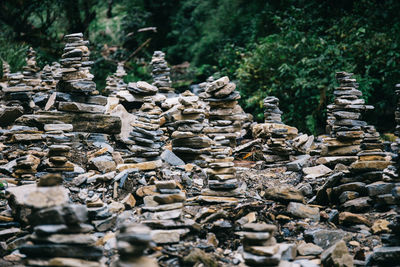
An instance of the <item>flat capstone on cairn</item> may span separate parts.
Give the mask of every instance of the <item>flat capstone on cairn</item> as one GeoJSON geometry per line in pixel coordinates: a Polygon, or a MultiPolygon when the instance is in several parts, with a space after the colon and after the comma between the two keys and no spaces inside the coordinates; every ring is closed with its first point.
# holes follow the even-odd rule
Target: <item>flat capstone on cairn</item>
{"type": "Polygon", "coordinates": [[[117,92],[122,90],[126,90],[127,88],[127,84],[122,79],[126,76],[126,72],[124,68],[124,62],[118,62],[117,69],[115,73],[107,77],[105,90],[109,95],[110,96],[116,96],[117,92]]]}
{"type": "Polygon", "coordinates": [[[180,95],[179,100],[180,105],[177,109],[181,112],[175,116],[174,126],[175,130],[171,135],[172,141],[172,150],[176,155],[187,163],[192,162],[200,166],[207,166],[206,159],[209,152],[212,140],[208,136],[203,133],[203,129],[207,126],[206,109],[206,104],[195,95],[189,91],[186,91],[180,95]]]}
{"type": "Polygon", "coordinates": [[[150,84],[144,81],[139,81],[137,82],[129,82],[127,88],[128,92],[123,90],[117,93],[117,97],[121,99],[120,102],[125,106],[127,110],[133,113],[142,106],[144,102],[144,98],[151,98],[153,102],[155,102],[157,106],[161,106],[161,103],[166,100],[166,95],[160,94],[157,87],[150,84]]]}
{"type": "Polygon", "coordinates": [[[152,85],[156,86],[161,93],[174,93],[174,88],[172,88],[172,83],[170,77],[170,69],[166,60],[165,59],[165,53],[161,51],[155,51],[152,57],[150,64],[152,67],[152,73],[153,81],[152,85]]]}

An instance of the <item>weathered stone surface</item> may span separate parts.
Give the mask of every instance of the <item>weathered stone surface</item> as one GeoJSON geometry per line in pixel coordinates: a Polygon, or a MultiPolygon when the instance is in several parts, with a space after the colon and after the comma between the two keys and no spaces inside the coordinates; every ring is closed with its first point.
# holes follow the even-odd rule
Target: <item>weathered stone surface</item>
{"type": "Polygon", "coordinates": [[[313,230],[306,230],[304,233],[306,242],[311,242],[325,249],[333,245],[339,241],[343,239],[347,240],[347,239],[351,238],[351,234],[341,230],[316,229],[311,229],[313,230]]]}
{"type": "Polygon", "coordinates": [[[325,267],[326,266],[339,266],[352,267],[354,266],[353,262],[353,258],[349,253],[346,244],[343,240],[341,240],[323,252],[321,256],[321,260],[325,267]]]}
{"type": "Polygon", "coordinates": [[[290,202],[287,208],[287,211],[293,215],[297,217],[304,218],[309,218],[314,221],[319,221],[320,219],[319,208],[315,208],[299,203],[294,202],[290,202]]]}
{"type": "Polygon", "coordinates": [[[297,189],[290,187],[274,187],[272,188],[267,188],[265,191],[265,198],[268,199],[279,201],[286,203],[293,201],[298,202],[303,202],[304,198],[304,197],[301,192],[297,189]]]}

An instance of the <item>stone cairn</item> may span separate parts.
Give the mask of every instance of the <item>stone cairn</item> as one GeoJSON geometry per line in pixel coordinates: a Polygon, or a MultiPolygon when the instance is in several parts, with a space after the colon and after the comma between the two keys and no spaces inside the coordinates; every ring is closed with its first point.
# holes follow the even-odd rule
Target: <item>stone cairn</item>
{"type": "Polygon", "coordinates": [[[170,77],[170,69],[165,59],[165,55],[166,54],[161,51],[155,51],[152,57],[151,63],[150,64],[152,67],[152,76],[154,81],[153,84],[155,86],[159,89],[160,92],[165,93],[174,93],[174,88],[172,88],[172,83],[170,77]]]}
{"type": "Polygon", "coordinates": [[[26,255],[26,261],[29,266],[101,266],[99,262],[103,255],[102,249],[95,246],[96,238],[89,232],[93,231],[93,226],[86,224],[88,217],[87,209],[84,205],[66,204],[65,205],[46,208],[34,212],[30,218],[29,222],[33,227],[33,233],[29,236],[33,244],[27,244],[20,247],[19,250],[26,255]]]}
{"type": "MultiPolygon", "coordinates": [[[[165,96],[161,99],[159,99],[158,88],[146,82],[142,81],[137,81],[139,82],[130,82],[127,87],[128,90],[131,95],[131,99],[133,95],[133,100],[129,100],[130,104],[134,110],[135,108],[139,109],[144,102],[144,98],[150,98],[155,102],[157,103],[161,101],[165,100],[165,96]]],[[[120,94],[117,95],[120,96],[120,94]]]]}
{"type": "Polygon", "coordinates": [[[118,91],[125,90],[127,89],[127,84],[123,81],[123,77],[126,76],[126,72],[124,68],[124,62],[119,62],[117,68],[116,72],[112,75],[108,76],[106,80],[106,86],[105,90],[110,96],[114,96],[118,91]]]}
{"type": "Polygon", "coordinates": [[[2,82],[7,81],[7,76],[11,73],[10,69],[10,65],[8,64],[9,63],[3,60],[2,67],[2,78],[0,80],[2,82]]]}
{"type": "Polygon", "coordinates": [[[274,239],[274,234],[277,230],[277,227],[275,225],[256,223],[248,223],[243,226],[243,231],[235,233],[242,237],[243,251],[244,249],[243,256],[246,264],[250,266],[278,266],[281,260],[281,252],[275,238],[274,239]]]}
{"type": "Polygon", "coordinates": [[[46,65],[43,69],[41,75],[41,91],[55,91],[56,87],[56,85],[58,81],[54,79],[53,75],[53,71],[51,66],[50,65],[46,65]]]}
{"type": "Polygon", "coordinates": [[[264,159],[269,167],[274,167],[281,166],[287,163],[290,155],[294,154],[293,147],[289,143],[298,133],[297,129],[293,127],[285,125],[282,121],[281,116],[282,112],[279,108],[279,98],[272,96],[267,96],[264,100],[265,113],[264,111],[265,123],[263,124],[258,124],[253,127],[252,131],[255,138],[261,138],[264,144],[262,150],[264,159]]]}
{"type": "Polygon", "coordinates": [[[236,144],[236,138],[241,129],[241,122],[235,120],[239,117],[236,116],[235,107],[240,96],[236,90],[236,84],[229,82],[229,78],[225,76],[215,81],[210,83],[206,91],[209,97],[205,99],[210,105],[209,126],[204,128],[204,131],[213,141],[210,152],[210,156],[207,160],[208,164],[207,175],[208,173],[208,189],[203,190],[199,200],[209,202],[235,202],[238,200],[232,197],[242,195],[236,190],[239,186],[239,182],[236,177],[236,170],[234,166],[232,154],[232,149],[236,144]],[[226,195],[233,198],[225,198],[226,195]]]}
{"type": "Polygon", "coordinates": [[[132,157],[126,158],[125,163],[137,163],[160,160],[161,149],[163,145],[163,132],[160,128],[160,115],[162,112],[160,108],[153,102],[151,98],[144,98],[145,102],[137,113],[136,121],[131,124],[133,128],[130,134],[130,140],[131,140],[129,148],[133,153],[132,157]]]}
{"type": "Polygon", "coordinates": [[[133,266],[139,267],[140,266],[153,267],[157,267],[158,265],[156,260],[146,256],[144,256],[145,251],[149,246],[152,240],[150,235],[151,229],[146,226],[138,224],[128,224],[122,226],[116,238],[117,240],[117,244],[119,259],[116,266],[120,267],[133,266]]]}
{"type": "Polygon", "coordinates": [[[174,180],[167,180],[165,181],[155,181],[155,194],[146,196],[144,198],[144,206],[141,208],[142,212],[142,223],[147,225],[154,229],[151,233],[152,240],[158,244],[165,244],[178,243],[184,235],[190,231],[188,227],[193,224],[191,220],[183,218],[183,209],[186,198],[186,194],[180,188],[174,180]]]}
{"type": "Polygon", "coordinates": [[[206,110],[205,103],[189,91],[185,91],[179,98],[180,106],[177,108],[181,111],[175,123],[175,130],[172,134],[172,150],[175,154],[186,162],[196,162],[204,166],[206,161],[205,155],[209,152],[211,144],[210,138],[202,133],[207,124],[206,123],[206,110]]]}
{"type": "Polygon", "coordinates": [[[335,103],[331,108],[332,113],[335,118],[332,129],[332,133],[333,137],[324,139],[327,146],[325,152],[329,156],[318,160],[322,163],[333,166],[338,163],[350,165],[348,171],[334,183],[331,183],[332,189],[329,194],[331,201],[338,204],[340,209],[352,212],[362,212],[369,209],[374,202],[377,207],[391,205],[394,201],[391,191],[395,184],[383,182],[383,171],[391,162],[386,160],[386,153],[383,152],[383,145],[374,126],[367,125],[367,122],[361,120],[361,111],[367,109],[373,109],[373,106],[365,106],[364,100],[358,98],[363,94],[358,89],[358,84],[355,79],[350,78],[353,75],[345,72],[338,72],[336,76],[341,86],[334,91],[335,97],[335,103]]]}
{"type": "Polygon", "coordinates": [[[358,88],[358,83],[352,77],[353,74],[344,72],[339,72],[335,74],[340,86],[334,90],[335,97],[334,104],[327,106],[334,118],[332,123],[331,136],[322,140],[324,145],[321,152],[323,162],[329,166],[333,167],[338,163],[348,165],[357,160],[357,153],[360,152],[360,145],[363,138],[364,132],[362,127],[367,126],[366,122],[359,120],[361,117],[361,111],[369,109],[373,109],[373,107],[365,105],[365,100],[358,98],[363,94],[358,88]]]}
{"type": "Polygon", "coordinates": [[[38,73],[39,69],[36,62],[36,52],[30,47],[27,52],[27,57],[26,59],[27,65],[23,67],[23,72],[12,73],[8,75],[8,88],[4,89],[3,90],[5,94],[5,100],[9,101],[8,105],[21,105],[24,109],[25,112],[31,112],[35,105],[32,99],[34,91],[39,90],[41,81],[38,73]]]}
{"type": "Polygon", "coordinates": [[[204,100],[210,104],[209,123],[210,125],[203,130],[211,138],[225,140],[223,145],[234,147],[236,146],[236,141],[237,135],[241,130],[241,120],[242,116],[237,112],[238,99],[240,99],[240,95],[238,91],[236,91],[236,85],[232,82],[230,82],[228,77],[226,76],[210,83],[206,91],[209,97],[204,100]]]}
{"type": "Polygon", "coordinates": [[[31,46],[27,51],[27,55],[26,59],[27,65],[23,67],[24,83],[31,87],[35,91],[39,89],[40,83],[39,67],[37,66],[36,55],[36,50],[35,52],[31,46]]]}

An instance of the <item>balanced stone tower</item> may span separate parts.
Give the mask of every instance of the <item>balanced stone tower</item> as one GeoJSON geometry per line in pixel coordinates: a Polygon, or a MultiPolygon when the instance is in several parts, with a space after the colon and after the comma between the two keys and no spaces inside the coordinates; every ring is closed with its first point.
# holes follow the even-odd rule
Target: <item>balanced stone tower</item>
{"type": "Polygon", "coordinates": [[[129,148],[133,153],[132,157],[126,158],[125,163],[137,163],[160,160],[161,149],[163,145],[163,132],[160,128],[160,115],[162,112],[160,108],[154,103],[150,97],[144,98],[145,102],[137,113],[136,116],[136,120],[130,125],[133,127],[130,136],[129,148]]]}
{"type": "Polygon", "coordinates": [[[333,104],[328,106],[328,108],[334,118],[331,123],[331,137],[326,138],[322,141],[324,145],[321,152],[323,163],[334,167],[335,164],[340,163],[348,165],[357,160],[357,153],[361,151],[360,145],[364,134],[363,127],[367,126],[366,122],[361,120],[361,112],[369,109],[373,109],[373,107],[365,104],[365,100],[360,99],[362,93],[358,88],[358,83],[352,77],[353,74],[344,72],[337,72],[336,77],[340,85],[334,90],[335,99],[333,104]]]}
{"type": "Polygon", "coordinates": [[[236,169],[234,166],[232,154],[232,148],[235,147],[237,135],[241,130],[241,123],[238,119],[242,116],[236,112],[237,101],[240,97],[239,93],[235,90],[237,85],[229,81],[229,78],[225,76],[208,84],[206,91],[208,97],[204,100],[210,104],[209,122],[209,126],[204,128],[204,132],[213,140],[210,153],[210,157],[207,159],[208,163],[208,189],[202,190],[201,200],[212,202],[236,202],[235,198],[228,199],[221,196],[235,197],[242,195],[236,190],[239,186],[239,182],[236,176],[236,169]]]}
{"type": "Polygon", "coordinates": [[[294,127],[286,125],[282,122],[281,116],[282,112],[279,108],[279,98],[272,96],[267,96],[264,100],[264,104],[265,110],[264,115],[265,119],[265,123],[256,125],[252,127],[253,136],[262,140],[263,140],[263,156],[265,161],[269,167],[281,166],[287,163],[290,155],[294,154],[294,151],[292,147],[289,143],[290,140],[297,136],[298,130],[294,127]]]}
{"type": "Polygon", "coordinates": [[[174,93],[174,88],[172,88],[172,83],[170,77],[170,68],[169,68],[166,60],[165,59],[165,55],[166,54],[161,51],[155,51],[152,57],[151,63],[150,64],[152,67],[152,76],[154,81],[153,84],[155,86],[159,89],[160,92],[165,93],[174,93]]]}
{"type": "Polygon", "coordinates": [[[175,130],[172,134],[172,150],[175,154],[186,162],[201,161],[205,163],[205,155],[207,155],[210,149],[211,143],[211,139],[203,133],[203,129],[207,126],[206,119],[206,110],[205,103],[199,99],[199,97],[186,90],[179,98],[179,102],[180,104],[178,108],[180,111],[176,118],[175,125],[175,130]]]}
{"type": "Polygon", "coordinates": [[[123,81],[123,77],[126,76],[126,72],[124,68],[124,62],[119,62],[117,68],[116,72],[112,75],[108,76],[106,80],[106,86],[105,91],[111,95],[111,96],[115,95],[118,91],[125,90],[127,89],[127,84],[123,81]]]}

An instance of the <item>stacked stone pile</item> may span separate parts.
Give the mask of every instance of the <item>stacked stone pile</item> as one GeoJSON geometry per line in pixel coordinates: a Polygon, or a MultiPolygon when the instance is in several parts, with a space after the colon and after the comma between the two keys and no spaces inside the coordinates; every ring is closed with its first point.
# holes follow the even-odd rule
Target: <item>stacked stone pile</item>
{"type": "Polygon", "coordinates": [[[149,246],[152,240],[150,235],[151,229],[143,225],[137,224],[130,224],[128,225],[123,225],[120,230],[119,234],[117,236],[117,244],[119,259],[116,266],[120,267],[124,267],[128,266],[133,267],[138,267],[143,266],[150,267],[154,267],[158,266],[156,260],[148,257],[144,255],[145,251],[149,246]]]}
{"type": "Polygon", "coordinates": [[[92,81],[93,76],[90,72],[90,66],[94,63],[88,59],[90,53],[87,46],[89,42],[84,40],[82,33],[76,33],[65,36],[66,43],[61,61],[62,67],[61,71],[62,76],[56,87],[57,91],[56,99],[51,96],[47,102],[45,110],[50,110],[54,105],[58,111],[44,111],[38,112],[33,115],[22,116],[17,123],[24,125],[31,125],[43,128],[45,124],[61,123],[73,125],[74,129],[84,132],[99,133],[120,133],[121,123],[120,118],[104,114],[107,101],[107,97],[99,96],[96,88],[96,84],[92,81]],[[96,123],[91,122],[96,121],[96,123]]]}
{"type": "Polygon", "coordinates": [[[200,161],[205,162],[205,155],[207,155],[211,145],[211,139],[203,133],[203,129],[207,126],[205,103],[201,101],[198,96],[196,96],[188,91],[185,91],[179,98],[180,105],[178,108],[181,112],[175,116],[174,128],[176,129],[172,134],[172,150],[175,154],[186,162],[200,161]]]}
{"type": "Polygon", "coordinates": [[[7,81],[7,76],[11,73],[10,69],[10,65],[6,61],[2,60],[2,78],[0,80],[2,82],[7,81]]]}
{"type": "Polygon", "coordinates": [[[92,225],[86,224],[88,217],[86,206],[81,205],[67,204],[62,206],[56,206],[39,210],[32,215],[29,222],[33,227],[33,232],[30,238],[33,244],[28,244],[24,245],[19,248],[20,252],[26,255],[26,260],[28,265],[52,266],[101,266],[99,260],[103,257],[102,249],[95,246],[96,240],[95,236],[90,233],[93,229],[92,225]]]}
{"type": "Polygon", "coordinates": [[[56,85],[58,81],[54,79],[53,74],[52,68],[50,65],[46,65],[43,69],[41,75],[41,91],[55,91],[56,85]]]}
{"type": "Polygon", "coordinates": [[[368,210],[373,206],[386,209],[388,205],[395,205],[395,200],[392,194],[393,183],[382,181],[384,180],[383,171],[391,162],[387,160],[379,134],[374,127],[361,120],[361,111],[367,109],[373,109],[373,106],[364,106],[364,100],[360,99],[361,93],[358,89],[358,84],[355,79],[351,78],[352,74],[342,72],[338,72],[336,76],[341,86],[334,91],[336,97],[335,104],[331,107],[332,113],[335,118],[332,129],[332,138],[325,138],[326,146],[325,154],[329,156],[321,158],[317,161],[324,164],[333,166],[338,163],[350,165],[348,171],[337,178],[328,182],[332,188],[329,194],[331,202],[338,204],[340,209],[352,212],[362,212],[368,210]]]}
{"type": "Polygon", "coordinates": [[[269,96],[264,99],[265,114],[264,112],[265,120],[265,124],[257,124],[253,126],[252,130],[254,138],[261,138],[264,142],[263,150],[264,156],[263,154],[264,159],[269,166],[279,166],[287,163],[289,159],[289,156],[295,153],[293,147],[290,143],[291,140],[298,135],[298,131],[296,128],[288,126],[282,123],[281,116],[282,113],[279,108],[279,99],[273,96],[269,96]]]}
{"type": "Polygon", "coordinates": [[[276,226],[267,224],[255,223],[250,223],[243,226],[243,231],[235,233],[242,237],[243,249],[244,249],[243,256],[246,264],[250,266],[278,266],[281,260],[281,252],[275,238],[274,239],[274,234],[277,230],[276,226]]]}
{"type": "Polygon", "coordinates": [[[144,198],[144,207],[141,208],[142,212],[142,222],[152,228],[151,235],[153,241],[158,244],[165,244],[178,243],[184,235],[185,235],[190,231],[189,227],[194,224],[192,221],[183,217],[183,211],[184,203],[186,199],[186,195],[174,180],[168,180],[164,181],[155,181],[155,194],[146,196],[144,198]]]}
{"type": "Polygon", "coordinates": [[[137,113],[136,116],[136,120],[130,125],[133,127],[130,136],[129,149],[133,153],[132,157],[126,158],[125,163],[136,163],[159,160],[163,144],[163,132],[160,128],[160,115],[162,112],[160,108],[153,102],[151,98],[144,98],[145,102],[137,113]]]}
{"type": "Polygon", "coordinates": [[[363,94],[358,88],[358,83],[352,77],[353,74],[344,72],[339,72],[335,74],[340,86],[334,90],[335,97],[334,104],[330,105],[328,108],[335,119],[331,122],[332,126],[331,133],[331,137],[323,139],[324,146],[321,153],[324,158],[322,160],[327,163],[333,165],[340,163],[348,165],[357,160],[357,153],[361,150],[360,145],[364,134],[363,127],[367,126],[367,123],[361,120],[361,112],[368,109],[372,109],[374,107],[365,105],[365,101],[359,97],[363,94]]]}
{"type": "Polygon", "coordinates": [[[23,72],[24,78],[23,80],[25,84],[31,87],[35,91],[39,89],[40,83],[39,67],[37,66],[36,55],[36,51],[34,51],[32,47],[30,47],[27,52],[27,57],[26,59],[27,65],[23,67],[23,72]]]}
{"type": "Polygon", "coordinates": [[[170,77],[170,69],[165,59],[165,55],[166,54],[161,51],[155,51],[152,57],[151,63],[150,64],[152,67],[152,76],[154,81],[152,85],[157,87],[161,93],[174,93],[174,88],[172,88],[172,83],[170,77]]]}
{"type": "Polygon", "coordinates": [[[229,146],[234,147],[236,146],[236,138],[240,135],[242,123],[246,119],[244,115],[239,113],[241,109],[238,105],[237,101],[240,97],[239,92],[235,90],[237,86],[232,82],[230,82],[228,77],[226,76],[210,83],[206,90],[208,96],[205,100],[210,105],[209,120],[209,126],[204,129],[204,132],[212,139],[220,138],[222,136],[226,138],[229,142],[229,146]]]}
{"type": "Polygon", "coordinates": [[[266,123],[274,123],[283,124],[282,121],[281,116],[283,113],[279,108],[279,100],[277,97],[271,96],[267,96],[264,100],[264,109],[265,107],[264,118],[266,123]]]}
{"type": "Polygon", "coordinates": [[[51,66],[52,75],[53,79],[57,81],[61,80],[62,75],[61,71],[61,67],[60,63],[57,62],[53,62],[51,66]]]}
{"type": "Polygon", "coordinates": [[[119,62],[117,68],[116,72],[112,75],[107,77],[106,82],[106,86],[105,91],[111,95],[111,96],[116,95],[117,92],[122,90],[126,90],[127,88],[127,84],[123,81],[123,77],[126,76],[126,72],[124,68],[124,62],[119,62]]]}

